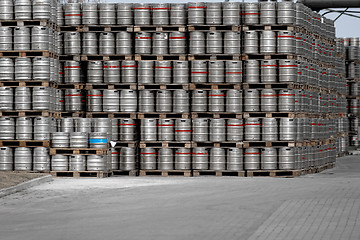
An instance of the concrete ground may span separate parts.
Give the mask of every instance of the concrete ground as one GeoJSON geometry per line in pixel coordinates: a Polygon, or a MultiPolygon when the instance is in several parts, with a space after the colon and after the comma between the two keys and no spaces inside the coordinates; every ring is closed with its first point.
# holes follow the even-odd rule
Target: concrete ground
{"type": "Polygon", "coordinates": [[[323,173],[291,179],[267,178],[208,177],[194,178],[154,178],[148,177],[142,178],[116,177],[105,179],[59,179],[0,199],[0,240],[17,240],[21,239],[34,240],[86,239],[159,240],[195,239],[234,240],[288,239],[360,240],[360,156],[339,158],[336,168],[325,171],[323,173]]]}

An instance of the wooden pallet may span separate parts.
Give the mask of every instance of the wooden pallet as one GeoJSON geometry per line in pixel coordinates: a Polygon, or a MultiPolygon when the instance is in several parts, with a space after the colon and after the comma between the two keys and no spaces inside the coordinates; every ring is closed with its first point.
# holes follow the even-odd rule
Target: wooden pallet
{"type": "Polygon", "coordinates": [[[50,140],[0,140],[0,147],[50,147],[50,140]]]}
{"type": "Polygon", "coordinates": [[[26,171],[19,170],[15,170],[10,172],[17,173],[33,173],[40,174],[45,173],[49,174],[51,172],[48,170],[42,170],[44,171],[40,170],[24,170],[26,171]]]}
{"type": "Polygon", "coordinates": [[[0,111],[0,116],[3,117],[47,117],[51,116],[51,112],[47,111],[29,110],[19,110],[21,111],[13,110],[2,110],[4,111],[0,111]]]}
{"type": "Polygon", "coordinates": [[[47,81],[33,81],[29,80],[31,81],[4,81],[0,82],[0,87],[47,87],[49,86],[51,82],[47,81]]]}
{"type": "Polygon", "coordinates": [[[295,31],[296,27],[295,26],[281,25],[244,25],[243,27],[242,25],[242,30],[245,31],[295,31]]]}
{"type": "Polygon", "coordinates": [[[241,31],[241,26],[235,25],[188,25],[188,31],[207,31],[205,32],[212,31],[222,32],[225,31],[241,31]]]}
{"type": "Polygon", "coordinates": [[[69,118],[67,117],[80,118],[85,117],[85,112],[81,111],[82,112],[53,112],[52,115],[54,118],[69,118]]]}
{"type": "Polygon", "coordinates": [[[32,26],[49,26],[53,28],[55,28],[56,24],[45,19],[32,19],[30,20],[0,20],[0,26],[5,27],[15,27],[32,26]]]}
{"type": "Polygon", "coordinates": [[[140,170],[139,175],[140,176],[159,176],[166,177],[173,176],[190,177],[192,176],[192,171],[190,170],[140,170]]]}
{"type": "Polygon", "coordinates": [[[140,144],[140,148],[190,148],[192,147],[192,143],[190,142],[177,142],[175,141],[171,142],[153,141],[141,141],[140,144]]]}
{"type": "Polygon", "coordinates": [[[166,119],[168,118],[173,119],[186,119],[190,118],[190,114],[188,113],[139,113],[137,115],[139,120],[140,119],[149,118],[166,119]]]}
{"type": "Polygon", "coordinates": [[[58,89],[83,89],[85,86],[86,85],[82,83],[74,84],[60,84],[54,83],[53,86],[58,89]]]}
{"type": "Polygon", "coordinates": [[[242,148],[243,144],[242,142],[220,142],[222,143],[216,142],[192,142],[192,147],[194,148],[199,147],[216,148],[242,148]]]}
{"type": "Polygon", "coordinates": [[[250,148],[254,147],[254,148],[273,147],[295,147],[303,144],[301,143],[303,142],[289,141],[244,141],[243,144],[243,148],[250,148]]]}
{"type": "Polygon", "coordinates": [[[242,113],[235,113],[217,112],[192,112],[192,114],[191,114],[193,119],[198,118],[221,118],[228,119],[233,118],[242,119],[242,113]]]}
{"type": "Polygon", "coordinates": [[[51,177],[59,178],[63,177],[80,178],[102,178],[109,177],[112,175],[111,171],[52,171],[49,173],[53,176],[51,177]]]}
{"type": "Polygon", "coordinates": [[[302,171],[300,170],[247,170],[246,172],[246,176],[249,177],[278,177],[291,178],[295,177],[300,176],[302,171]]]}
{"type": "Polygon", "coordinates": [[[112,170],[112,175],[115,176],[131,176],[133,177],[138,176],[138,172],[140,171],[137,170],[112,170]]]}
{"type": "Polygon", "coordinates": [[[188,90],[189,88],[189,84],[138,84],[138,89],[141,90],[180,90],[178,89],[188,90]]]}
{"type": "Polygon", "coordinates": [[[95,90],[112,89],[117,89],[121,90],[122,89],[126,89],[137,90],[138,85],[137,84],[123,83],[115,84],[97,83],[87,83],[85,87],[86,90],[95,90]]]}
{"type": "Polygon", "coordinates": [[[244,113],[243,114],[243,118],[280,118],[295,118],[303,113],[289,112],[246,112],[244,113]]]}
{"type": "Polygon", "coordinates": [[[241,84],[229,84],[223,83],[225,84],[211,83],[190,83],[190,90],[224,90],[233,89],[240,90],[241,88],[241,84]]]}
{"type": "Polygon", "coordinates": [[[245,177],[245,171],[240,171],[222,170],[193,170],[193,175],[194,177],[207,176],[218,176],[216,177],[230,176],[245,177]]]}
{"type": "Polygon", "coordinates": [[[60,55],[59,58],[60,61],[72,61],[70,60],[77,61],[102,61],[117,60],[121,61],[126,60],[133,60],[133,55],[60,55]]]}
{"type": "Polygon", "coordinates": [[[297,55],[293,54],[243,54],[242,59],[243,60],[255,59],[256,60],[261,60],[284,59],[297,59],[297,55]]]}
{"type": "Polygon", "coordinates": [[[186,61],[187,59],[187,55],[185,54],[180,55],[170,54],[163,55],[145,54],[135,54],[135,61],[144,61],[148,60],[157,61],[186,61]]]}
{"type": "Polygon", "coordinates": [[[126,25],[80,25],[78,26],[59,26],[58,29],[59,32],[118,32],[120,31],[133,32],[133,26],[129,25],[130,26],[126,25]]]}
{"type": "Polygon", "coordinates": [[[188,60],[191,61],[197,60],[214,61],[219,60],[226,61],[226,60],[230,61],[234,60],[237,61],[242,59],[240,58],[242,58],[240,54],[236,55],[220,54],[200,54],[202,55],[189,54],[188,56],[188,60]]]}
{"type": "Polygon", "coordinates": [[[103,149],[87,148],[50,148],[50,155],[107,155],[107,149],[103,149]]]}
{"type": "Polygon", "coordinates": [[[185,32],[187,29],[187,27],[183,25],[163,25],[159,26],[153,25],[137,25],[139,26],[134,26],[134,32],[185,32]]]}
{"type": "Polygon", "coordinates": [[[54,53],[47,50],[22,50],[20,51],[0,51],[0,57],[7,57],[11,58],[24,57],[46,57],[57,58],[57,55],[54,53]]]}
{"type": "Polygon", "coordinates": [[[118,112],[86,112],[86,117],[89,118],[128,118],[135,119],[137,118],[137,114],[136,113],[118,112]]]}
{"type": "Polygon", "coordinates": [[[126,147],[135,148],[137,147],[139,142],[137,141],[116,141],[116,146],[115,144],[114,148],[119,148],[126,147]]]}
{"type": "Polygon", "coordinates": [[[283,83],[276,82],[272,83],[243,83],[243,89],[296,89],[300,88],[302,89],[306,86],[301,86],[300,84],[292,82],[287,83],[283,83]]]}

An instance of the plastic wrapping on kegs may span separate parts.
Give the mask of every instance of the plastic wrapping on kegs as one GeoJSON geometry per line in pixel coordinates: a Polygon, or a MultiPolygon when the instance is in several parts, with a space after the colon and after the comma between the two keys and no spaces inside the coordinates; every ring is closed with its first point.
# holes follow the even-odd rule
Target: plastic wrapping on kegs
{"type": "Polygon", "coordinates": [[[294,148],[283,147],[279,149],[279,169],[282,170],[291,170],[295,169],[295,153],[294,148]]]}
{"type": "Polygon", "coordinates": [[[278,120],[275,118],[263,118],[262,121],[262,140],[265,141],[277,141],[278,139],[278,120]]]}
{"type": "Polygon", "coordinates": [[[136,157],[135,150],[134,148],[126,147],[122,147],[120,151],[120,156],[119,169],[122,170],[130,171],[131,170],[135,170],[136,168],[136,157]]]}
{"type": "Polygon", "coordinates": [[[4,117],[0,117],[0,127],[2,131],[0,133],[0,140],[10,140],[15,139],[15,122],[14,118],[4,117]]]}
{"type": "Polygon", "coordinates": [[[173,73],[172,80],[173,78],[173,83],[180,84],[185,84],[189,83],[189,66],[188,61],[176,61],[174,62],[173,63],[173,73]]]}
{"type": "Polygon", "coordinates": [[[271,53],[276,53],[276,33],[273,31],[260,31],[260,53],[268,54],[271,53]]]}
{"type": "Polygon", "coordinates": [[[131,33],[125,32],[126,31],[116,32],[116,54],[124,55],[131,54],[132,54],[133,44],[131,33]]]}
{"type": "Polygon", "coordinates": [[[209,140],[209,129],[208,125],[209,119],[199,118],[197,119],[193,119],[192,122],[192,130],[193,128],[192,134],[193,132],[192,140],[195,142],[204,142],[209,140]]]}
{"type": "Polygon", "coordinates": [[[117,6],[117,24],[120,25],[133,25],[133,3],[118,3],[117,6]]]}
{"type": "MultiPolygon", "coordinates": [[[[186,48],[187,44],[186,40],[186,36],[184,32],[173,32],[169,33],[169,53],[172,54],[186,54],[186,48]]],[[[165,43],[163,47],[167,47],[165,43]]],[[[159,53],[162,54],[164,53],[159,53]]],[[[154,45],[153,47],[155,47],[154,45]]]]}
{"type": "Polygon", "coordinates": [[[102,83],[103,81],[103,62],[101,61],[89,61],[87,67],[87,83],[102,83]]]}
{"type": "Polygon", "coordinates": [[[260,161],[261,163],[260,156],[261,156],[260,149],[256,148],[246,148],[244,152],[244,169],[247,170],[259,170],[260,168],[260,161]]]}
{"type": "Polygon", "coordinates": [[[228,119],[227,122],[226,141],[242,141],[243,139],[244,126],[243,121],[242,119],[228,119]]]}
{"type": "Polygon", "coordinates": [[[0,6],[0,20],[13,20],[14,18],[14,2],[11,0],[2,0],[0,6]]]}
{"type": "Polygon", "coordinates": [[[172,110],[172,94],[170,90],[158,90],[156,94],[156,112],[171,112],[172,110]]]}
{"type": "MultiPolygon", "coordinates": [[[[12,28],[8,27],[0,27],[0,51],[8,51],[13,49],[12,42],[12,28]]],[[[0,7],[1,9],[1,5],[0,7]]],[[[0,14],[1,16],[1,12],[0,14]]]]}
{"type": "Polygon", "coordinates": [[[146,113],[155,112],[155,99],[154,92],[150,90],[143,90],[139,91],[139,112],[146,113]]]}
{"type": "Polygon", "coordinates": [[[296,139],[297,121],[297,119],[287,118],[281,118],[280,121],[280,129],[279,140],[282,141],[295,141],[296,139]]]}
{"type": "Polygon", "coordinates": [[[278,149],[270,147],[266,147],[262,149],[261,150],[261,169],[264,170],[276,170],[278,165],[278,161],[277,150],[278,149]]]}
{"type": "Polygon", "coordinates": [[[224,81],[224,62],[222,61],[211,61],[210,60],[209,65],[208,82],[213,83],[223,83],[224,81]]]}
{"type": "Polygon", "coordinates": [[[33,110],[49,110],[50,100],[50,88],[48,87],[33,87],[32,102],[32,106],[33,110]]]}
{"type": "Polygon", "coordinates": [[[222,3],[220,2],[207,2],[206,5],[206,24],[209,25],[222,25],[222,3]]]}
{"type": "Polygon", "coordinates": [[[295,111],[295,94],[294,90],[290,89],[282,89],[284,90],[280,90],[279,95],[278,106],[278,110],[281,112],[290,112],[295,111]]]}
{"type": "Polygon", "coordinates": [[[191,170],[191,158],[192,152],[190,148],[177,148],[179,149],[175,149],[175,170],[191,170]]]}
{"type": "Polygon", "coordinates": [[[209,133],[210,141],[213,142],[224,142],[226,139],[226,128],[225,119],[212,119],[210,120],[209,133]]]}
{"type": "Polygon", "coordinates": [[[295,54],[296,50],[296,46],[295,41],[296,41],[294,32],[286,31],[280,31],[278,32],[277,41],[277,51],[278,53],[282,53],[295,54]]]}
{"type": "Polygon", "coordinates": [[[48,50],[49,48],[49,41],[52,39],[49,39],[49,29],[48,27],[40,26],[33,26],[31,30],[31,49],[34,50],[48,50]]]}
{"type": "Polygon", "coordinates": [[[225,170],[226,168],[226,156],[225,149],[223,148],[219,148],[215,147],[217,148],[211,148],[210,150],[209,169],[212,170],[225,170]]]}
{"type": "Polygon", "coordinates": [[[192,92],[191,105],[192,103],[191,111],[196,112],[206,112],[208,108],[207,99],[207,91],[203,90],[193,90],[192,92]]]}
{"type": "Polygon", "coordinates": [[[149,4],[145,3],[135,3],[134,6],[133,11],[134,9],[134,24],[137,25],[150,25],[151,23],[151,17],[150,13],[151,8],[149,4]]]}
{"type": "Polygon", "coordinates": [[[138,61],[138,82],[139,84],[143,84],[154,83],[154,61],[138,61]]]}
{"type": "Polygon", "coordinates": [[[30,50],[31,45],[30,36],[30,28],[28,27],[15,27],[14,30],[13,46],[13,50],[17,51],[26,50],[30,50]]]}
{"type": "Polygon", "coordinates": [[[14,153],[14,170],[17,171],[28,171],[32,170],[32,161],[33,159],[32,152],[31,148],[25,147],[16,147],[14,153]]]}
{"type": "Polygon", "coordinates": [[[85,171],[86,169],[86,156],[84,155],[71,155],[69,158],[69,170],[72,171],[85,171]]]}
{"type": "Polygon", "coordinates": [[[192,32],[190,32],[189,51],[190,54],[204,54],[206,53],[205,48],[206,47],[205,40],[205,34],[204,32],[194,31],[192,32]]]}
{"type": "Polygon", "coordinates": [[[49,149],[46,147],[35,147],[33,151],[33,170],[36,171],[50,171],[50,160],[49,149]]]}
{"type": "Polygon", "coordinates": [[[32,1],[30,0],[15,0],[14,3],[14,7],[15,19],[18,20],[28,20],[32,18],[31,14],[32,12],[32,1]]]}
{"type": "Polygon", "coordinates": [[[70,135],[70,147],[73,148],[87,148],[88,146],[88,133],[84,132],[71,132],[70,135]]]}
{"type": "Polygon", "coordinates": [[[226,91],[226,112],[235,113],[241,113],[242,111],[243,103],[242,94],[242,90],[231,89],[226,91]]]}
{"type": "Polygon", "coordinates": [[[241,53],[241,33],[239,32],[234,32],[230,31],[232,32],[225,32],[224,35],[224,54],[228,54],[237,55],[241,53]]]}
{"type": "Polygon", "coordinates": [[[224,90],[210,90],[209,93],[209,103],[208,110],[211,112],[224,112],[225,110],[225,94],[224,90]]]}
{"type": "Polygon", "coordinates": [[[260,7],[260,24],[263,25],[275,25],[276,23],[276,2],[261,2],[259,3],[260,7]]]}
{"type": "Polygon", "coordinates": [[[155,25],[169,25],[169,4],[165,3],[153,3],[152,6],[152,24],[155,25]]]}
{"type": "Polygon", "coordinates": [[[19,57],[15,59],[15,79],[18,81],[27,80],[31,80],[32,78],[32,65],[31,58],[23,57],[19,57]]]}
{"type": "Polygon", "coordinates": [[[143,170],[153,170],[157,169],[157,153],[155,149],[153,148],[142,148],[140,152],[140,169],[143,170]]]}
{"type": "Polygon", "coordinates": [[[174,90],[173,93],[173,112],[178,113],[188,113],[190,109],[190,100],[189,91],[180,89],[181,90],[174,90]]]}
{"type": "Polygon", "coordinates": [[[104,61],[103,65],[104,71],[104,83],[110,83],[108,84],[115,83],[120,83],[120,61],[116,61],[116,60],[114,61],[104,61]]]}
{"type": "Polygon", "coordinates": [[[207,81],[207,72],[208,74],[207,66],[207,62],[205,61],[200,61],[194,60],[196,61],[191,61],[191,82],[196,83],[206,83],[207,81]]]}
{"type": "Polygon", "coordinates": [[[120,111],[123,112],[136,112],[137,110],[137,93],[135,90],[127,89],[123,89],[120,93],[120,111]]]}
{"type": "Polygon", "coordinates": [[[171,3],[170,6],[170,24],[173,25],[184,25],[187,23],[186,8],[186,4],[178,3],[171,3]]]}
{"type": "Polygon", "coordinates": [[[189,119],[176,119],[175,122],[175,141],[191,141],[191,132],[192,134],[191,125],[191,120],[189,119]]]}
{"type": "Polygon", "coordinates": [[[81,67],[80,63],[81,62],[69,60],[71,61],[65,61],[64,69],[65,75],[64,79],[64,83],[81,83],[81,67]]]}
{"type": "Polygon", "coordinates": [[[223,4],[222,9],[223,7],[223,25],[240,25],[240,3],[238,2],[225,2],[221,3],[223,4]]]}
{"type": "Polygon", "coordinates": [[[64,53],[67,55],[77,55],[81,54],[81,37],[80,32],[65,32],[64,37],[64,53]]]}
{"type": "Polygon", "coordinates": [[[29,117],[19,117],[17,118],[16,119],[16,139],[19,140],[32,140],[33,136],[33,123],[31,118],[29,117]]]}
{"type": "Polygon", "coordinates": [[[174,120],[172,119],[159,119],[158,122],[158,140],[161,141],[173,141],[174,139],[174,120]]]}
{"type": "Polygon", "coordinates": [[[246,119],[245,120],[245,124],[244,139],[247,141],[260,141],[261,139],[261,120],[258,118],[248,118],[246,119]]]}
{"type": "Polygon", "coordinates": [[[83,32],[82,35],[82,54],[87,55],[97,55],[98,53],[98,40],[97,33],[91,32],[83,32]]]}
{"type": "Polygon", "coordinates": [[[0,171],[9,171],[13,170],[13,162],[14,164],[13,155],[13,149],[8,147],[0,147],[0,171]]]}
{"type": "Polygon", "coordinates": [[[135,35],[135,53],[138,54],[151,54],[152,49],[151,46],[152,36],[151,38],[151,33],[145,32],[137,32],[135,35]]]}
{"type": "Polygon", "coordinates": [[[120,94],[119,90],[110,89],[106,89],[104,90],[103,91],[103,111],[106,112],[119,112],[120,110],[120,94]]]}
{"type": "Polygon", "coordinates": [[[141,136],[140,137],[142,141],[157,141],[157,119],[141,119],[141,124],[140,128],[141,132],[141,136]]]}
{"type": "Polygon", "coordinates": [[[245,82],[248,83],[259,83],[260,81],[260,70],[259,61],[257,60],[246,60],[245,63],[245,72],[246,70],[245,78],[245,82]]]}
{"type": "Polygon", "coordinates": [[[242,61],[226,61],[225,64],[225,82],[228,83],[240,83],[242,82],[243,70],[242,65],[242,61]]]}
{"type": "Polygon", "coordinates": [[[52,134],[52,145],[50,145],[54,148],[68,148],[69,146],[69,133],[65,132],[55,132],[53,133],[52,134]]]}
{"type": "Polygon", "coordinates": [[[85,25],[97,25],[98,23],[98,7],[97,3],[91,2],[85,2],[87,3],[82,3],[82,24],[85,25]]]}
{"type": "Polygon", "coordinates": [[[136,62],[132,60],[126,60],[121,62],[121,82],[124,83],[136,83],[137,81],[137,75],[136,77],[137,67],[136,62]]]}
{"type": "Polygon", "coordinates": [[[259,4],[257,3],[245,3],[243,9],[243,17],[244,15],[243,23],[246,25],[250,25],[259,24],[259,14],[260,16],[259,9],[259,4]]]}
{"type": "Polygon", "coordinates": [[[38,117],[34,118],[34,137],[33,135],[34,140],[50,140],[51,127],[50,124],[50,118],[46,117],[38,117]]]}
{"type": "Polygon", "coordinates": [[[261,82],[264,83],[270,83],[277,82],[277,69],[278,65],[277,64],[277,60],[261,60],[261,66],[260,64],[261,74],[261,82]]]}
{"type": "Polygon", "coordinates": [[[277,95],[275,90],[271,89],[263,89],[261,93],[261,111],[264,112],[276,112],[277,110],[277,95]]]}
{"type": "MultiPolygon", "coordinates": [[[[13,110],[14,100],[14,93],[13,88],[9,87],[0,87],[0,110],[13,110]]],[[[31,104],[31,102],[28,103],[31,104]]]]}
{"type": "Polygon", "coordinates": [[[171,83],[172,77],[172,62],[170,61],[155,61],[155,83],[159,83],[162,84],[167,83],[171,83]]]}
{"type": "Polygon", "coordinates": [[[115,54],[115,38],[114,33],[108,32],[102,32],[101,34],[100,32],[99,43],[99,54],[102,55],[111,55],[115,54]]]}
{"type": "Polygon", "coordinates": [[[249,89],[244,91],[244,111],[247,112],[256,112],[260,111],[260,104],[259,91],[256,89],[249,89]]]}
{"type": "Polygon", "coordinates": [[[222,34],[221,32],[211,31],[207,33],[206,42],[206,53],[209,54],[222,54],[223,52],[223,43],[222,34]]]}
{"type": "Polygon", "coordinates": [[[209,166],[209,160],[208,151],[206,148],[200,147],[195,147],[197,148],[193,148],[192,155],[192,169],[195,170],[208,170],[209,166]]]}
{"type": "Polygon", "coordinates": [[[64,11],[65,21],[65,25],[72,26],[80,25],[81,23],[81,4],[79,3],[68,3],[64,5],[64,11]]]}
{"type": "Polygon", "coordinates": [[[82,111],[84,107],[84,97],[80,89],[66,89],[65,92],[65,110],[71,112],[82,111]]]}
{"type": "MultiPolygon", "coordinates": [[[[293,25],[296,21],[296,11],[297,9],[294,2],[290,1],[283,1],[277,3],[277,22],[278,24],[282,24],[293,25]]],[[[297,5],[302,5],[300,4],[296,4],[297,5]]]]}
{"type": "Polygon", "coordinates": [[[10,58],[6,58],[0,58],[0,73],[1,71],[0,77],[0,81],[13,81],[14,79],[14,63],[12,59],[10,58]]]}
{"type": "Polygon", "coordinates": [[[188,24],[191,25],[201,25],[205,24],[205,3],[201,2],[189,2],[188,5],[188,24]]]}
{"type": "Polygon", "coordinates": [[[136,124],[135,120],[131,119],[120,119],[119,127],[120,131],[120,135],[119,133],[120,139],[122,141],[133,141],[137,140],[137,131],[136,124]]]}
{"type": "Polygon", "coordinates": [[[297,75],[298,65],[295,60],[291,60],[279,60],[279,82],[296,82],[297,75]]]}
{"type": "Polygon", "coordinates": [[[243,170],[243,160],[242,149],[238,148],[229,148],[227,151],[227,170],[232,171],[239,171],[243,170]]]}
{"type": "Polygon", "coordinates": [[[114,3],[100,3],[98,4],[99,10],[99,24],[104,25],[115,25],[116,23],[116,4],[114,3]]]}

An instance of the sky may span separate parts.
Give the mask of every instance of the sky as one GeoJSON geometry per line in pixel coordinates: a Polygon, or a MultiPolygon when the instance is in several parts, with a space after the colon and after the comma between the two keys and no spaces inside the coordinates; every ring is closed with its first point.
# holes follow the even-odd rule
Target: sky
{"type": "MultiPolygon", "coordinates": [[[[360,37],[360,19],[346,16],[342,16],[335,22],[336,32],[336,36],[339,37],[360,37]]],[[[145,0],[100,0],[100,2],[130,2],[134,3],[139,2],[159,3],[163,2],[168,3],[176,3],[197,2],[219,2],[219,0],[164,0],[149,0],[151,1],[145,0]]],[[[333,14],[327,14],[326,17],[331,19],[335,19],[338,15],[339,14],[335,14],[331,13],[333,14]]],[[[257,0],[231,0],[229,1],[250,2],[257,2],[257,0]]],[[[352,10],[359,10],[360,12],[360,9],[349,9],[352,10]]],[[[340,0],[338,1],[342,1],[344,0],[340,0]]],[[[356,15],[360,16],[360,14],[356,15]]]]}

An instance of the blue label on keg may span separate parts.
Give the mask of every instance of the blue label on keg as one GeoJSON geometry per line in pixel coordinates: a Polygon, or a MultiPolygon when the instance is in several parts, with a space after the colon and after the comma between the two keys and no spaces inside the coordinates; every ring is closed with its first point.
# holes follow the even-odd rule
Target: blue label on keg
{"type": "Polygon", "coordinates": [[[90,143],[107,143],[107,139],[90,139],[90,143]]]}

